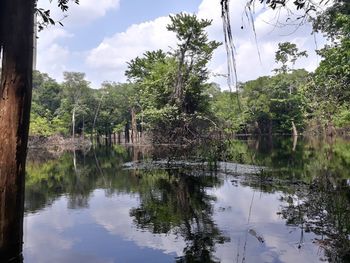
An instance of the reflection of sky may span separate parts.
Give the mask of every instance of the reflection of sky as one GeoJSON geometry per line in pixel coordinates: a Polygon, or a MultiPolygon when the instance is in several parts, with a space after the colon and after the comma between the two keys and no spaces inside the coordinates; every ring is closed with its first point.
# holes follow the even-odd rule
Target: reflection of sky
{"type": "MultiPolygon", "coordinates": [[[[122,194],[107,196],[104,190],[95,190],[91,196],[88,208],[80,209],[68,209],[68,201],[66,197],[62,197],[38,213],[26,215],[24,229],[24,256],[25,262],[124,262],[173,262],[175,257],[182,255],[185,244],[183,238],[174,233],[162,234],[154,234],[147,231],[137,229],[129,214],[131,208],[138,207],[139,203],[137,196],[122,194]]],[[[241,262],[245,255],[245,262],[318,262],[320,256],[311,239],[315,236],[305,233],[302,249],[297,248],[300,237],[300,230],[285,226],[285,221],[281,220],[276,213],[280,209],[279,193],[272,194],[260,193],[248,187],[234,186],[228,178],[221,187],[207,190],[208,194],[218,197],[213,205],[214,215],[214,220],[218,227],[232,241],[216,245],[215,256],[223,262],[241,262]],[[263,237],[266,242],[260,243],[256,237],[247,231],[252,228],[258,235],[263,237]]]]}
{"type": "Polygon", "coordinates": [[[319,262],[320,256],[317,249],[312,243],[313,235],[305,233],[301,250],[297,248],[300,240],[300,229],[285,226],[285,221],[281,220],[277,214],[281,204],[278,200],[281,194],[260,193],[249,187],[232,187],[230,180],[227,180],[223,186],[211,192],[218,197],[214,207],[215,213],[214,218],[219,227],[226,235],[230,237],[231,241],[217,247],[216,256],[221,259],[221,262],[231,262],[242,261],[243,256],[245,256],[245,262],[319,262]],[[260,243],[257,238],[248,232],[251,228],[260,236],[264,238],[264,243],[260,243]]]}

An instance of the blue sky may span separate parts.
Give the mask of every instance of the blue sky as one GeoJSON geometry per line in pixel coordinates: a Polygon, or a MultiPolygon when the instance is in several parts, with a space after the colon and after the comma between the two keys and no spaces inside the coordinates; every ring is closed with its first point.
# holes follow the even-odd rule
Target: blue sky
{"type": "MultiPolygon", "coordinates": [[[[102,81],[111,81],[122,82],[126,81],[124,74],[126,67],[126,62],[148,50],[162,49],[167,50],[176,44],[175,36],[165,30],[169,14],[175,14],[180,12],[195,13],[202,18],[212,19],[213,23],[208,29],[209,37],[218,41],[223,41],[222,27],[220,15],[220,0],[98,0],[81,0],[79,6],[74,5],[67,13],[68,17],[62,20],[64,27],[58,26],[50,27],[39,33],[37,63],[37,69],[48,74],[59,81],[62,81],[64,71],[77,71],[86,73],[86,78],[90,81],[93,88],[99,88],[102,81]]],[[[311,33],[310,25],[301,26],[294,34],[294,26],[286,26],[279,28],[272,26],[276,21],[275,12],[259,5],[256,9],[255,22],[257,33],[258,45],[262,55],[262,63],[259,62],[253,32],[246,21],[243,13],[246,0],[231,1],[231,13],[234,38],[236,43],[238,75],[239,81],[245,81],[263,75],[271,74],[271,70],[276,67],[274,60],[274,53],[279,42],[290,41],[296,43],[300,49],[308,51],[309,57],[297,63],[295,68],[305,68],[311,71],[316,67],[319,61],[314,51],[315,47],[315,38],[311,33]],[[245,30],[241,30],[242,21],[245,26],[245,30]]],[[[222,45],[215,53],[212,61],[209,66],[212,73],[226,74],[226,61],[224,48],[222,45]]],[[[50,4],[48,0],[39,0],[39,6],[52,10],[52,16],[57,20],[62,19],[63,15],[54,4],[50,4]]],[[[225,89],[227,81],[222,77],[216,77],[209,79],[218,83],[225,89]]],[[[315,36],[320,46],[324,42],[320,36],[315,36]]],[[[286,15],[282,13],[278,19],[285,22],[286,15]]]]}

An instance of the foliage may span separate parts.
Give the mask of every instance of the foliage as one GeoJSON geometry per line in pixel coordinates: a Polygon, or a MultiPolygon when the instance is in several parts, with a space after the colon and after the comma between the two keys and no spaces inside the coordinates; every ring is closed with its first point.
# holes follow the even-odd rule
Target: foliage
{"type": "MultiPolygon", "coordinates": [[[[311,123],[330,124],[340,128],[349,126],[350,93],[347,87],[350,85],[350,45],[349,34],[350,30],[349,5],[347,1],[337,0],[323,12],[319,13],[313,21],[314,31],[324,33],[335,42],[318,51],[323,59],[315,72],[310,74],[303,70],[294,70],[293,67],[297,59],[308,56],[305,51],[300,51],[296,44],[289,42],[279,43],[275,56],[275,62],[281,66],[275,70],[276,76],[263,76],[255,80],[237,84],[241,87],[239,92],[221,91],[215,83],[208,83],[209,71],[207,66],[214,51],[221,43],[209,40],[206,31],[207,27],[211,25],[211,21],[199,18],[194,15],[182,13],[170,16],[170,22],[167,29],[176,35],[177,40],[169,54],[161,50],[149,51],[127,63],[128,68],[125,73],[130,84],[104,82],[99,90],[91,89],[83,73],[65,73],[65,81],[61,85],[44,73],[34,72],[31,134],[39,134],[48,135],[56,133],[72,133],[73,126],[77,135],[92,134],[103,135],[110,138],[113,133],[120,133],[124,130],[126,137],[129,132],[151,131],[155,140],[159,142],[179,142],[190,141],[203,135],[214,134],[219,131],[246,133],[291,133],[294,126],[301,132],[311,123]],[[74,115],[75,125],[71,124],[74,115]]],[[[262,1],[272,8],[283,7],[283,1],[262,1]]],[[[311,2],[306,1],[295,7],[308,10],[311,2]]],[[[63,7],[69,2],[62,1],[63,7]]]]}
{"type": "Polygon", "coordinates": [[[198,133],[204,126],[199,124],[211,119],[209,103],[210,99],[207,91],[208,85],[206,82],[208,78],[208,70],[207,65],[212,56],[213,51],[221,44],[215,41],[209,41],[205,29],[212,23],[209,20],[199,19],[194,15],[180,13],[174,16],[170,16],[171,22],[166,29],[175,33],[178,41],[177,45],[170,54],[165,54],[162,50],[154,51],[146,51],[142,57],[138,57],[132,60],[128,64],[128,68],[125,74],[135,85],[137,90],[136,103],[138,109],[138,119],[141,114],[146,126],[155,133],[155,138],[160,139],[165,135],[166,140],[187,136],[192,137],[198,133]]]}
{"type": "MultiPolygon", "coordinates": [[[[51,18],[51,13],[49,9],[44,9],[37,6],[37,4],[38,0],[35,0],[35,5],[36,5],[35,9],[35,13],[37,17],[38,21],[37,22],[38,30],[40,31],[44,29],[46,27],[50,25],[54,25],[57,23],[63,26],[62,22],[60,21],[56,21],[51,18]]],[[[57,5],[61,10],[63,12],[69,11],[68,10],[70,2],[74,2],[75,4],[79,4],[79,0],[71,0],[73,1],[65,0],[57,0],[57,5]]],[[[52,0],[49,1],[52,2],[52,0]]]]}
{"type": "Polygon", "coordinates": [[[285,42],[283,43],[279,43],[278,45],[278,49],[275,54],[275,61],[276,63],[280,63],[282,64],[281,68],[273,69],[277,73],[286,73],[291,70],[288,66],[288,63],[291,63],[293,67],[295,63],[298,58],[303,57],[301,56],[307,57],[307,55],[306,51],[299,51],[296,45],[296,44],[289,42],[285,42]]]}

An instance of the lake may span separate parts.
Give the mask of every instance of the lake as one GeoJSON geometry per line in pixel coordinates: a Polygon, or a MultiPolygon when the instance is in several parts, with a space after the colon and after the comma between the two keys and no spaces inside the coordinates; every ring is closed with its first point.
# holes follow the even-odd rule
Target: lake
{"type": "Polygon", "coordinates": [[[280,138],[240,139],[222,142],[210,142],[194,147],[155,146],[151,147],[114,145],[110,147],[99,147],[86,152],[65,153],[61,154],[31,150],[28,157],[26,183],[23,257],[25,263],[56,262],[240,262],[309,262],[350,262],[350,142],[341,139],[323,140],[315,138],[294,140],[290,137],[280,138]]]}

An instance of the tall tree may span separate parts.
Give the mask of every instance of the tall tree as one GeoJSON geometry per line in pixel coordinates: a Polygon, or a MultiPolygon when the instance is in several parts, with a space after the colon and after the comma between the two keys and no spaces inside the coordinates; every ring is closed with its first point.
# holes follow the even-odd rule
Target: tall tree
{"type": "Polygon", "coordinates": [[[177,58],[178,67],[174,87],[174,98],[176,103],[180,108],[182,112],[193,113],[198,105],[198,97],[201,93],[201,86],[208,78],[208,72],[207,65],[211,58],[214,50],[222,43],[215,41],[209,41],[208,36],[205,30],[213,21],[205,19],[200,19],[195,15],[181,13],[174,16],[170,16],[171,22],[167,27],[168,30],[175,33],[178,40],[177,47],[172,54],[177,58]]]}
{"type": "Polygon", "coordinates": [[[87,98],[87,94],[89,91],[89,82],[85,80],[85,74],[78,72],[64,72],[64,80],[63,87],[64,87],[63,91],[65,94],[65,103],[63,107],[66,107],[66,110],[71,113],[72,132],[72,136],[73,140],[75,136],[76,123],[76,119],[79,114],[83,115],[85,110],[85,98],[87,98]]]}
{"type": "Polygon", "coordinates": [[[276,63],[280,63],[283,65],[279,68],[273,70],[277,73],[282,73],[284,74],[291,70],[290,66],[287,64],[291,64],[292,66],[293,67],[298,58],[302,57],[306,57],[308,56],[306,51],[299,51],[296,44],[289,42],[278,43],[278,49],[275,54],[275,61],[276,63]]]}
{"type": "Polygon", "coordinates": [[[23,218],[17,215],[14,211],[23,211],[25,163],[29,125],[32,79],[33,33],[34,23],[33,19],[34,11],[34,0],[4,0],[0,2],[0,46],[3,55],[2,60],[2,69],[0,91],[0,234],[0,255],[9,255],[13,256],[21,250],[22,240],[22,233],[21,228],[23,218]]]}
{"type": "MultiPolygon", "coordinates": [[[[0,234],[0,254],[11,256],[14,248],[21,249],[22,241],[21,224],[22,226],[22,217],[19,216],[13,217],[13,211],[23,211],[24,185],[25,165],[29,126],[31,101],[33,54],[33,40],[34,18],[35,6],[36,0],[2,0],[0,3],[0,55],[2,52],[2,62],[0,92],[0,234]],[[16,228],[12,232],[11,226],[16,228]],[[4,254],[8,250],[12,250],[4,254]]],[[[67,10],[68,0],[58,0],[58,4],[62,10],[67,10]]],[[[43,17],[48,17],[50,13],[46,13],[43,17]]]]}

